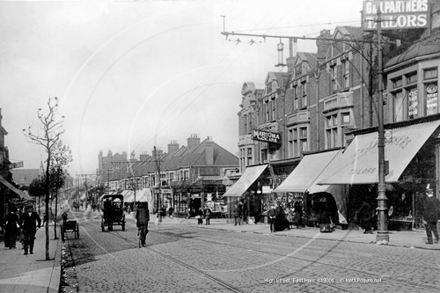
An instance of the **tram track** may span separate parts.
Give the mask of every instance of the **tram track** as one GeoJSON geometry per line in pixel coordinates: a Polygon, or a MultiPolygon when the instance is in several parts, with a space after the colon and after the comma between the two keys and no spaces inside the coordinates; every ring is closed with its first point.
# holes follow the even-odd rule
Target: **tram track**
{"type": "MultiPolygon", "coordinates": [[[[270,270],[274,270],[280,273],[280,278],[292,278],[299,272],[305,268],[314,265],[326,266],[332,269],[337,269],[342,271],[347,270],[347,267],[333,264],[329,264],[320,260],[333,250],[341,242],[335,242],[328,250],[326,254],[319,256],[317,260],[312,260],[292,255],[287,255],[261,249],[256,249],[255,245],[252,246],[252,250],[257,253],[262,253],[270,256],[274,256],[291,260],[296,260],[309,263],[306,266],[299,268],[294,271],[288,272],[278,269],[272,265],[270,270]]],[[[170,255],[153,248],[151,246],[146,248],[150,251],[168,260],[204,276],[228,290],[232,292],[246,292],[225,281],[210,274],[208,270],[203,270],[180,260],[170,255]]],[[[208,239],[204,239],[199,237],[193,240],[212,244],[225,246],[229,248],[248,250],[250,245],[233,244],[223,241],[208,239]]],[[[438,286],[423,284],[397,278],[390,279],[393,281],[405,285],[410,285],[427,291],[427,292],[440,290],[438,286]]],[[[369,271],[350,268],[350,273],[365,276],[369,276],[372,278],[380,278],[384,276],[369,271]]],[[[138,244],[136,237],[136,240],[128,238],[119,231],[113,231],[112,234],[118,238],[126,242],[136,248],[138,244]]],[[[150,230],[150,233],[156,233],[165,236],[185,239],[189,237],[180,235],[168,229],[167,231],[150,230]]],[[[326,283],[322,283],[321,285],[330,287],[341,292],[353,292],[351,290],[336,284],[326,283]]],[[[392,261],[397,264],[403,264],[406,262],[400,261],[392,261]]],[[[422,267],[426,269],[426,265],[422,267]]],[[[253,263],[255,266],[257,263],[253,263]]]]}

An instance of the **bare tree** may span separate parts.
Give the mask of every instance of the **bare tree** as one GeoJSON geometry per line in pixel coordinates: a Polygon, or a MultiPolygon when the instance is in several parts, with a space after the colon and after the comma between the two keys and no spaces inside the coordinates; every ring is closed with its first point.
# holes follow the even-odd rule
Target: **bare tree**
{"type": "Polygon", "coordinates": [[[55,199],[55,209],[54,232],[54,238],[57,239],[57,235],[56,231],[57,227],[56,222],[58,202],[58,191],[64,186],[66,177],[68,175],[67,170],[63,168],[67,166],[72,160],[71,149],[67,146],[63,145],[62,141],[58,140],[54,147],[52,151],[50,166],[51,170],[50,171],[51,176],[50,183],[50,187],[51,191],[54,195],[55,199]]]}
{"type": "MultiPolygon", "coordinates": [[[[50,185],[50,165],[52,158],[53,151],[61,136],[65,132],[62,126],[62,119],[65,116],[60,116],[58,112],[58,100],[56,96],[55,98],[49,98],[47,103],[48,111],[45,115],[40,107],[38,111],[38,118],[41,124],[40,131],[33,132],[32,127],[28,125],[28,129],[23,129],[27,138],[33,143],[43,146],[47,154],[45,175],[45,205],[46,215],[49,215],[50,185]]],[[[49,249],[49,226],[45,225],[46,239],[46,260],[50,260],[49,249]]]]}

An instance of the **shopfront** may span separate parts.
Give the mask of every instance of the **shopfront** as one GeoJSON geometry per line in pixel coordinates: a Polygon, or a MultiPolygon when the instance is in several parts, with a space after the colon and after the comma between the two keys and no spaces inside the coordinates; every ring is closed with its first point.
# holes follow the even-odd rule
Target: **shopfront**
{"type": "MultiPolygon", "coordinates": [[[[389,124],[385,126],[386,137],[385,146],[386,175],[385,177],[389,225],[389,229],[398,229],[402,227],[413,228],[420,225],[425,189],[428,184],[435,189],[435,193],[438,197],[438,189],[440,148],[437,130],[440,124],[440,116],[436,115],[405,122],[389,124]]],[[[318,184],[337,186],[345,185],[349,188],[347,199],[347,217],[349,222],[353,222],[357,210],[365,199],[370,200],[372,204],[376,204],[378,176],[378,165],[377,132],[358,133],[344,152],[338,153],[335,158],[323,172],[318,184]]]]}
{"type": "Polygon", "coordinates": [[[262,185],[260,190],[257,182],[256,182],[266,169],[267,169],[268,165],[264,163],[263,165],[251,166],[247,167],[245,171],[237,182],[233,186],[229,188],[223,196],[227,198],[227,218],[232,219],[235,206],[237,205],[241,199],[246,205],[243,210],[250,213],[251,210],[253,214],[261,215],[262,209],[263,199],[264,195],[262,191],[262,185]],[[255,188],[251,188],[252,185],[255,188]]]}

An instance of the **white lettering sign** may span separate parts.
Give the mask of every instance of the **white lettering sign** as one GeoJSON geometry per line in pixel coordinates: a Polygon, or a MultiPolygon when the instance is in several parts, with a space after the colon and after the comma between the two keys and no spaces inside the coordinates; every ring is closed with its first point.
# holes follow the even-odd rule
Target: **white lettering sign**
{"type": "Polygon", "coordinates": [[[363,26],[364,30],[375,30],[377,25],[377,13],[380,9],[382,22],[381,23],[382,29],[386,30],[392,29],[415,28],[421,28],[428,27],[429,4],[427,0],[385,0],[383,1],[364,1],[363,10],[363,26]]]}

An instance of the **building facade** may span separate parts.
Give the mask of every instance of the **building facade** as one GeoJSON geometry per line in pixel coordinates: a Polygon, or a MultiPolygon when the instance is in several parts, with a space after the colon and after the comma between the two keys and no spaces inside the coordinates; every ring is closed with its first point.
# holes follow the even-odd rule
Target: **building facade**
{"type": "MultiPolygon", "coordinates": [[[[341,164],[341,153],[350,151],[358,144],[354,153],[365,152],[377,144],[373,138],[371,146],[362,145],[361,141],[366,141],[377,131],[378,121],[377,101],[378,89],[378,53],[374,33],[365,32],[359,27],[341,26],[332,31],[322,30],[316,42],[317,52],[296,52],[287,58],[287,72],[269,72],[265,80],[266,88],[257,89],[253,82],[245,82],[242,87],[241,110],[238,114],[239,120],[239,149],[240,173],[246,177],[246,170],[267,164],[267,170],[263,171],[245,190],[230,196],[247,199],[255,207],[253,216],[258,217],[269,205],[277,200],[287,206],[296,201],[301,201],[306,211],[313,215],[314,193],[327,193],[332,195],[338,207],[338,213],[334,219],[349,223],[364,199],[362,195],[376,190],[377,178],[361,179],[360,174],[339,174],[346,179],[339,181],[329,175],[322,177],[327,167],[316,171],[313,176],[321,178],[306,188],[299,188],[295,183],[291,189],[278,188],[298,166],[304,168],[300,163],[306,155],[309,161],[316,154],[335,151],[330,160],[329,166],[341,164]],[[333,182],[332,188],[320,188],[318,183],[333,182]],[[276,135],[280,141],[273,140],[276,135]]],[[[436,122],[439,118],[438,83],[438,70],[440,58],[439,40],[439,4],[433,2],[429,28],[413,30],[409,33],[401,31],[386,31],[383,36],[386,41],[382,49],[384,61],[384,83],[385,89],[384,120],[389,150],[400,138],[400,148],[404,149],[402,141],[420,140],[421,144],[408,143],[407,152],[395,151],[400,155],[406,155],[410,158],[400,161],[391,154],[386,158],[388,191],[390,210],[395,212],[393,217],[410,219],[416,225],[416,214],[420,214],[421,191],[429,184],[439,190],[440,169],[436,122]],[[426,136],[417,139],[411,135],[420,127],[425,127],[426,136]]],[[[356,170],[377,174],[377,166],[362,169],[347,160],[346,164],[356,170]]],[[[377,165],[377,157],[368,158],[377,165]]]]}

